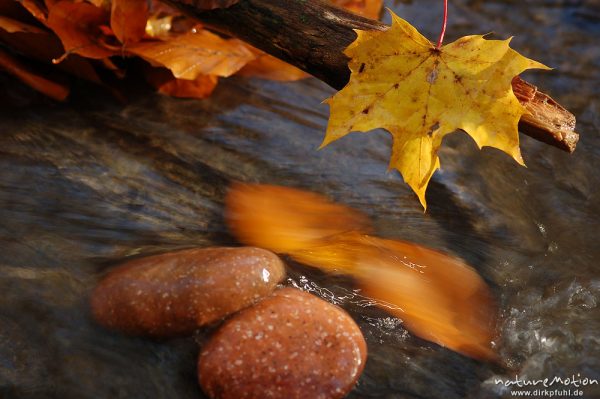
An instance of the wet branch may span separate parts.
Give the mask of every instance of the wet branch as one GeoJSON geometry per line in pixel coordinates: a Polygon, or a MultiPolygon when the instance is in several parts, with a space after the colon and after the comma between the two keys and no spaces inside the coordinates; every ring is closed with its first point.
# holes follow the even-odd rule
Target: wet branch
{"type": "MultiPolygon", "coordinates": [[[[357,37],[353,29],[370,30],[384,30],[388,28],[386,24],[355,15],[326,3],[322,0],[241,0],[229,8],[203,11],[200,5],[201,0],[167,0],[172,4],[215,30],[241,39],[268,53],[302,69],[338,90],[344,87],[349,80],[350,72],[347,66],[348,59],[342,52],[357,37]]],[[[546,94],[542,93],[534,86],[517,77],[513,81],[513,89],[517,97],[531,114],[522,116],[519,125],[521,132],[534,138],[569,152],[573,152],[579,137],[575,130],[575,117],[546,94]]]]}

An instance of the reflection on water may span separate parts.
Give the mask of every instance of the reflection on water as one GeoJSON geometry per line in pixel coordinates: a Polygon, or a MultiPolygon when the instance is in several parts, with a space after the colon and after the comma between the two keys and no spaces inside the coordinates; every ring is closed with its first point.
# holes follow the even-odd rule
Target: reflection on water
{"type": "MultiPolygon", "coordinates": [[[[441,155],[444,170],[435,175],[429,189],[427,215],[398,175],[386,172],[390,141],[386,133],[354,134],[324,150],[316,151],[326,126],[327,108],[319,103],[333,92],[315,80],[289,84],[238,79],[222,84],[208,102],[185,101],[145,94],[133,95],[128,104],[115,104],[107,95],[84,89],[69,106],[28,101],[19,88],[2,98],[2,134],[0,138],[0,321],[0,394],[10,398],[202,398],[195,379],[196,342],[192,339],[158,342],[114,335],[92,324],[86,297],[104,270],[125,258],[192,246],[234,243],[222,221],[223,197],[229,181],[236,180],[301,187],[318,192],[369,214],[379,235],[398,237],[459,256],[475,267],[493,289],[501,310],[498,351],[506,368],[477,362],[407,334],[400,323],[384,311],[347,297],[357,289],[347,277],[325,275],[289,260],[291,281],[330,298],[336,298],[361,325],[369,345],[369,361],[352,398],[477,398],[507,395],[506,389],[493,382],[496,377],[550,378],[580,373],[590,378],[600,378],[599,248],[596,241],[599,209],[600,129],[600,47],[596,44],[600,26],[599,1],[451,1],[448,41],[463,34],[492,32],[501,37],[515,34],[514,48],[558,70],[526,75],[578,115],[579,147],[571,156],[524,137],[523,152],[528,168],[521,168],[505,155],[493,150],[480,151],[461,133],[448,138],[441,155]]],[[[434,38],[439,28],[439,1],[426,0],[396,6],[394,10],[434,38]]],[[[597,386],[586,390],[587,397],[600,396],[597,386]]]]}

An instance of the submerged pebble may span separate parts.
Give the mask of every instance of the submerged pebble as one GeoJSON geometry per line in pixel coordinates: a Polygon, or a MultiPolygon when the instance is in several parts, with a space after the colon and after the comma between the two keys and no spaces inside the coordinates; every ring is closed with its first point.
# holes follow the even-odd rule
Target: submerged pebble
{"type": "Polygon", "coordinates": [[[271,293],[285,275],[284,265],[276,255],[266,250],[250,247],[236,248],[208,248],[184,250],[133,260],[114,269],[100,282],[92,294],[91,305],[94,317],[103,326],[134,335],[167,336],[187,334],[204,325],[211,323],[248,306],[271,293]]]}
{"type": "Polygon", "coordinates": [[[358,326],[345,311],[313,295],[291,288],[285,288],[233,317],[221,327],[202,350],[199,358],[198,375],[200,383],[206,393],[213,399],[266,398],[292,399],[297,398],[326,399],[342,398],[351,390],[363,370],[367,354],[366,343],[358,326]]]}

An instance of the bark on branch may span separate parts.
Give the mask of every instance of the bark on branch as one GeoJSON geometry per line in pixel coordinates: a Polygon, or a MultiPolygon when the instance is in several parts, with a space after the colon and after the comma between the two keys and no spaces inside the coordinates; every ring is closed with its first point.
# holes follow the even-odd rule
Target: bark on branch
{"type": "MultiPolygon", "coordinates": [[[[347,66],[348,59],[342,52],[357,37],[353,29],[370,30],[386,30],[388,26],[378,21],[368,19],[358,16],[319,0],[242,0],[227,9],[203,10],[200,4],[201,0],[166,0],[187,14],[196,18],[214,30],[239,38],[270,54],[298,67],[318,78],[338,90],[344,87],[348,81],[350,72],[347,66]]],[[[546,94],[538,91],[536,87],[517,77],[513,81],[513,90],[517,97],[531,114],[522,116],[519,125],[521,132],[534,138],[569,152],[574,150],[579,137],[575,130],[575,117],[546,94]]]]}

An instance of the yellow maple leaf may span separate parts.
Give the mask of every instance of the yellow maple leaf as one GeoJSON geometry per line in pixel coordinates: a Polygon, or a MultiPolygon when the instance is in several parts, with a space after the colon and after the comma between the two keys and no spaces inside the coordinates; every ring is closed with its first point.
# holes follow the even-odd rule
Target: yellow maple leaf
{"type": "Polygon", "coordinates": [[[407,22],[392,12],[392,26],[386,31],[357,31],[358,38],[344,51],[350,58],[351,76],[348,85],[326,101],[330,106],[330,116],[326,134],[321,148],[353,131],[365,132],[378,128],[384,128],[390,132],[393,138],[392,154],[389,167],[400,171],[405,181],[417,194],[422,205],[426,209],[425,192],[432,175],[441,166],[437,154],[444,136],[460,128],[472,137],[479,147],[488,146],[497,148],[512,156],[519,164],[524,165],[520,152],[517,126],[521,115],[527,112],[514,95],[511,84],[512,78],[530,68],[550,69],[544,65],[521,55],[509,47],[510,40],[487,40],[481,35],[466,36],[439,49],[407,22]]]}

